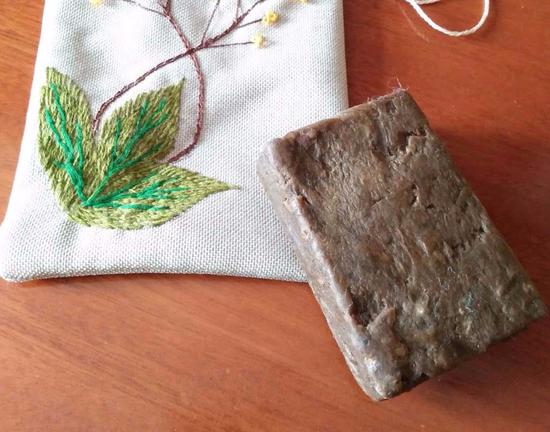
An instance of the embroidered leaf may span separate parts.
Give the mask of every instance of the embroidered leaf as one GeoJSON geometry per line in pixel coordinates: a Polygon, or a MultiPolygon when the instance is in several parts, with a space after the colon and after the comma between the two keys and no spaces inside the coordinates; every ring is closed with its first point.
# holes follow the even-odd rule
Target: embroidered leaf
{"type": "Polygon", "coordinates": [[[92,202],[101,195],[107,194],[131,183],[135,180],[147,178],[151,171],[150,161],[160,161],[171,152],[178,129],[181,83],[161,90],[139,95],[136,100],[130,101],[114,112],[112,116],[105,122],[97,149],[97,172],[103,174],[95,178],[89,201],[92,202]]]}
{"type": "Polygon", "coordinates": [[[231,189],[229,185],[187,170],[165,164],[160,161],[171,152],[178,129],[181,84],[140,95],[114,112],[110,119],[105,122],[98,145],[94,145],[91,129],[91,111],[84,94],[70,79],[53,69],[47,69],[47,84],[42,88],[40,115],[39,149],[42,163],[49,176],[54,191],[62,207],[72,220],[85,225],[119,229],[138,229],[143,227],[163,224],[211,194],[231,189]]]}
{"type": "Polygon", "coordinates": [[[106,121],[103,127],[97,151],[101,154],[100,160],[107,164],[100,169],[108,169],[107,165],[111,164],[111,170],[116,169],[130,163],[134,170],[151,160],[161,160],[171,152],[178,131],[180,104],[180,98],[182,83],[159,90],[139,95],[135,100],[128,102],[114,112],[112,116],[106,121]]]}
{"type": "Polygon", "coordinates": [[[70,216],[74,221],[87,225],[93,225],[108,228],[133,229],[162,224],[183,212],[210,194],[231,189],[228,185],[196,173],[165,164],[150,163],[145,165],[139,175],[133,177],[128,176],[127,183],[115,189],[110,188],[97,196],[86,205],[76,207],[70,216]],[[142,174],[147,169],[147,174],[142,174]]]}
{"type": "Polygon", "coordinates": [[[91,111],[87,100],[82,91],[68,79],[53,69],[47,69],[47,84],[42,88],[39,127],[39,150],[42,164],[50,177],[52,186],[57,196],[64,198],[61,202],[66,211],[81,200],[85,199],[85,187],[84,178],[90,175],[90,164],[92,144],[91,121],[91,111]]]}

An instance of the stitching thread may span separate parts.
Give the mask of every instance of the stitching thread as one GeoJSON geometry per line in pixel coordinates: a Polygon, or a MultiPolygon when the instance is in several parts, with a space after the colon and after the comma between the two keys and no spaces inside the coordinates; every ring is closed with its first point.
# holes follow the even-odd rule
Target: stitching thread
{"type": "Polygon", "coordinates": [[[433,29],[448,36],[455,37],[461,37],[470,35],[475,33],[484,26],[488,18],[490,11],[490,0],[483,0],[483,11],[479,20],[473,27],[462,31],[456,31],[450,30],[436,23],[422,8],[422,6],[438,3],[442,0],[403,0],[411,6],[420,17],[424,21],[433,29]]]}

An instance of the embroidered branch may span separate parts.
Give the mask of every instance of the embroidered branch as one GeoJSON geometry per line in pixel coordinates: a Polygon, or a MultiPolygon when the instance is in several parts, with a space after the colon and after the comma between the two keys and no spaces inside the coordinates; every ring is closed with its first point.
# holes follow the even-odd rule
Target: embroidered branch
{"type": "Polygon", "coordinates": [[[263,35],[255,35],[252,40],[243,42],[232,42],[223,44],[218,43],[238,29],[254,24],[261,23],[265,25],[272,25],[279,20],[279,15],[270,10],[263,18],[254,20],[248,23],[244,23],[247,17],[261,4],[267,0],[257,0],[247,9],[243,11],[241,1],[236,1],[236,10],[234,19],[229,26],[217,34],[208,36],[215,16],[219,9],[221,0],[216,0],[199,44],[195,46],[192,45],[183,32],[172,13],[171,0],[165,2],[157,1],[158,10],[146,6],[136,0],[121,0],[143,9],[148,12],[157,14],[167,20],[182,42],[184,51],[154,66],[133,81],[125,85],[101,105],[93,120],[93,131],[96,133],[103,116],[113,103],[148,77],[167,66],[187,57],[192,60],[199,84],[199,93],[197,107],[197,116],[193,138],[190,144],[168,160],[170,162],[175,162],[191,152],[199,142],[204,123],[205,103],[205,78],[201,68],[197,53],[205,49],[247,45],[254,45],[262,48],[265,44],[265,39],[263,35]]]}

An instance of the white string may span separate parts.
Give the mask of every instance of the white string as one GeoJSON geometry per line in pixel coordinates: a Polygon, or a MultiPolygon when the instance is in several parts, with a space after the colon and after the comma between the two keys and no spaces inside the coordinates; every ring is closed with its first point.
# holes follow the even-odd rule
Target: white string
{"type": "Polygon", "coordinates": [[[453,31],[441,26],[433,21],[424,11],[421,6],[436,3],[442,0],[403,0],[409,3],[422,19],[432,28],[442,33],[452,37],[460,37],[470,35],[477,32],[485,23],[490,13],[490,0],[484,0],[484,4],[482,16],[476,25],[464,31],[453,31]]]}

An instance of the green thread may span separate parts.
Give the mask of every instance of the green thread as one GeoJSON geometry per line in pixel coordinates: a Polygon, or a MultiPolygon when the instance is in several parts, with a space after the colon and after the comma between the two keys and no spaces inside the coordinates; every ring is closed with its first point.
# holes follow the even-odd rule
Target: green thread
{"type": "Polygon", "coordinates": [[[60,165],[67,173],[73,185],[78,196],[81,200],[85,199],[83,188],[82,169],[83,165],[82,144],[82,131],[77,121],[76,126],[77,143],[79,160],[76,168],[74,165],[75,156],[72,141],[67,130],[67,123],[66,114],[60,102],[60,96],[57,87],[54,83],[50,83],[50,89],[53,95],[54,104],[60,123],[61,133],[54,121],[52,113],[48,107],[45,111],[45,118],[49,128],[54,137],[56,143],[64,154],[65,163],[56,161],[58,166],[60,165]]]}
{"type": "Polygon", "coordinates": [[[187,170],[175,167],[161,162],[173,149],[179,123],[181,83],[141,95],[116,110],[103,126],[98,142],[94,144],[91,128],[91,114],[89,104],[81,89],[66,76],[49,67],[47,71],[47,84],[42,88],[40,114],[39,150],[42,164],[50,179],[51,185],[63,209],[73,221],[85,225],[116,229],[135,229],[162,224],[175,217],[211,194],[232,189],[229,185],[187,170]]]}

